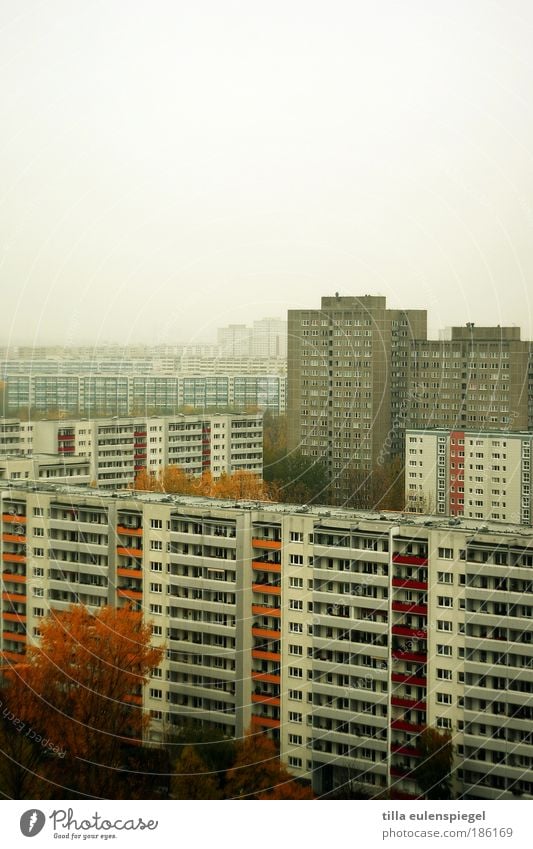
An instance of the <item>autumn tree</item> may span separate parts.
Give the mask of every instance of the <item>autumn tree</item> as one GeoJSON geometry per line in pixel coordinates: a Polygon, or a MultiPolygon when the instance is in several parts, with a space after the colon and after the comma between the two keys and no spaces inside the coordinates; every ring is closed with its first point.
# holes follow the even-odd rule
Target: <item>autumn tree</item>
{"type": "MultiPolygon", "coordinates": [[[[0,794],[3,798],[18,799],[47,798],[51,792],[45,780],[48,750],[32,739],[31,731],[18,716],[5,711],[0,719],[0,794]]],[[[6,693],[0,690],[0,700],[3,705],[6,701],[6,693]]]]}
{"type": "Polygon", "coordinates": [[[247,470],[239,470],[231,474],[223,473],[218,479],[214,479],[209,471],[199,476],[192,476],[177,466],[171,465],[162,468],[157,474],[144,469],[138,473],[132,488],[136,490],[144,490],[164,493],[203,496],[218,498],[254,500],[275,500],[276,488],[266,483],[258,476],[247,470]]]}
{"type": "Polygon", "coordinates": [[[212,494],[216,497],[221,498],[227,498],[251,500],[271,500],[272,488],[258,476],[249,471],[244,470],[240,470],[229,475],[223,474],[214,482],[212,494]]]}
{"type": "Polygon", "coordinates": [[[28,647],[27,661],[6,671],[6,701],[22,722],[65,752],[66,758],[62,765],[67,767],[71,789],[79,790],[92,783],[91,793],[101,796],[106,793],[116,796],[116,773],[123,761],[123,747],[133,740],[140,740],[150,718],[142,712],[141,699],[142,688],[152,668],[158,666],[163,650],[150,646],[151,627],[143,621],[141,612],[125,608],[104,607],[94,614],[82,605],[73,605],[65,612],[52,612],[40,621],[40,644],[28,647]]]}
{"type": "Polygon", "coordinates": [[[253,733],[250,729],[237,745],[235,762],[227,774],[225,789],[225,798],[270,800],[281,799],[313,799],[314,795],[311,789],[302,785],[295,777],[290,774],[280,760],[274,742],[263,733],[253,733]]]}
{"type": "Polygon", "coordinates": [[[299,452],[291,452],[265,467],[265,479],[276,484],[279,500],[289,503],[301,504],[314,503],[328,503],[329,497],[329,476],[325,464],[319,459],[308,457],[299,452]]]}
{"type": "Polygon", "coordinates": [[[217,777],[217,773],[210,770],[208,765],[193,746],[185,746],[176,763],[175,772],[171,781],[171,795],[177,799],[200,800],[208,800],[221,799],[222,795],[217,777]]]}
{"type": "Polygon", "coordinates": [[[452,780],[453,746],[451,733],[446,731],[441,732],[434,728],[427,726],[420,734],[416,745],[421,755],[420,760],[414,771],[414,777],[425,799],[443,800],[452,798],[452,780]]]}

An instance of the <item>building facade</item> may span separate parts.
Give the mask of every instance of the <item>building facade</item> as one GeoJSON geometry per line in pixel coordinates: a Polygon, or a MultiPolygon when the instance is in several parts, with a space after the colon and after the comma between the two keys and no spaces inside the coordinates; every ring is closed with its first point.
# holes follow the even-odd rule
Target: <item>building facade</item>
{"type": "Polygon", "coordinates": [[[28,644],[38,640],[40,618],[50,609],[65,610],[72,602],[91,606],[131,604],[143,610],[152,627],[154,643],[163,646],[166,654],[144,690],[143,704],[152,719],[149,735],[154,745],[185,718],[213,724],[229,735],[241,736],[248,727],[273,736],[293,774],[310,779],[320,795],[355,781],[374,796],[386,792],[399,799],[418,794],[412,772],[420,756],[417,739],[426,724],[452,733],[455,751],[454,790],[459,799],[533,798],[533,532],[527,527],[455,518],[366,513],[143,494],[138,498],[70,487],[10,487],[0,482],[2,505],[2,650],[5,663],[21,662],[28,644]]]}
{"type": "Polygon", "coordinates": [[[531,455],[533,443],[533,432],[480,431],[436,429],[422,430],[407,429],[406,434],[405,502],[408,509],[422,512],[531,525],[531,455]]]}

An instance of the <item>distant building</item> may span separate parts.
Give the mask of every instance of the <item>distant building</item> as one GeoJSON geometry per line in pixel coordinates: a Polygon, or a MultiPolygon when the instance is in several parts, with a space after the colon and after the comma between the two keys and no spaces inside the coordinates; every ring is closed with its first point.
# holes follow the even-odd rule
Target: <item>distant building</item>
{"type": "Polygon", "coordinates": [[[533,443],[533,432],[482,431],[435,429],[423,430],[407,429],[405,437],[406,441],[405,494],[407,509],[452,516],[463,516],[479,520],[488,519],[526,525],[532,525],[531,500],[531,459],[533,443]]]}

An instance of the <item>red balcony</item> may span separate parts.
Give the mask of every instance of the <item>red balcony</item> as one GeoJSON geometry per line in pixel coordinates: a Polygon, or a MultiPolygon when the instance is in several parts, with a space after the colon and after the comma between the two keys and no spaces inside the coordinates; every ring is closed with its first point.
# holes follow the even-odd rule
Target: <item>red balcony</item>
{"type": "Polygon", "coordinates": [[[271,607],[263,605],[255,605],[255,603],[252,607],[252,614],[255,615],[279,617],[281,616],[281,609],[277,607],[271,607]]]}
{"type": "Polygon", "coordinates": [[[252,560],[252,568],[259,571],[268,572],[281,573],[281,564],[271,562],[252,560]]]}
{"type": "Polygon", "coordinates": [[[414,709],[424,711],[426,710],[426,702],[395,696],[393,695],[391,698],[391,704],[396,707],[400,707],[410,709],[414,709]]]}
{"type": "Polygon", "coordinates": [[[427,639],[427,631],[423,628],[416,628],[399,625],[393,625],[391,630],[393,635],[401,636],[405,636],[418,639],[427,639]]]}
{"type": "Polygon", "coordinates": [[[264,694],[260,694],[252,693],[252,702],[256,703],[260,703],[275,706],[280,706],[281,701],[279,696],[273,696],[264,694]]]}
{"type": "Polygon", "coordinates": [[[395,554],[393,557],[393,563],[412,565],[419,566],[425,566],[429,563],[427,557],[423,557],[411,555],[406,555],[395,554]]]}
{"type": "Polygon", "coordinates": [[[393,578],[392,583],[393,587],[409,589],[424,590],[428,590],[428,583],[411,579],[393,578]]]}
{"type": "Polygon", "coordinates": [[[274,652],[266,650],[254,649],[252,651],[252,658],[257,659],[276,661],[281,661],[281,654],[278,652],[274,652]]]}
{"type": "Polygon", "coordinates": [[[414,778],[412,772],[413,774],[413,768],[408,768],[396,766],[391,766],[391,776],[398,778],[414,778]]]}
{"type": "Polygon", "coordinates": [[[252,540],[252,546],[255,548],[271,549],[280,550],[282,545],[281,540],[264,539],[254,538],[252,540]]]}
{"type": "Polygon", "coordinates": [[[392,601],[392,607],[393,611],[405,612],[414,614],[423,615],[427,615],[427,605],[423,605],[410,602],[392,601]]]}
{"type": "Polygon", "coordinates": [[[422,664],[427,664],[427,654],[406,651],[399,649],[395,649],[392,653],[393,658],[397,660],[404,660],[422,664]]]}
{"type": "Polygon", "coordinates": [[[147,431],[145,430],[141,431],[134,431],[134,438],[141,437],[146,437],[147,435],[147,431]]]}
{"type": "Polygon", "coordinates": [[[391,752],[398,754],[404,755],[410,757],[421,757],[421,752],[414,747],[409,746],[405,744],[391,744],[391,752]]]}
{"type": "Polygon", "coordinates": [[[117,533],[122,535],[133,536],[142,536],[143,531],[141,527],[132,528],[121,525],[117,525],[117,533]]]}
{"type": "Polygon", "coordinates": [[[252,715],[251,719],[253,727],[263,727],[273,729],[280,728],[280,720],[262,716],[258,716],[252,715]]]}
{"type": "Polygon", "coordinates": [[[281,681],[280,675],[269,673],[262,673],[252,671],[252,680],[257,681],[274,684],[280,685],[281,681]]]}
{"type": "Polygon", "coordinates": [[[396,683],[402,683],[412,685],[423,686],[425,687],[427,683],[427,679],[423,677],[419,677],[415,674],[399,673],[393,672],[391,676],[392,681],[396,683]]]}
{"type": "Polygon", "coordinates": [[[397,719],[393,719],[391,722],[391,728],[404,731],[408,733],[419,734],[423,731],[425,726],[407,722],[408,721],[397,719]]]}
{"type": "Polygon", "coordinates": [[[58,434],[58,441],[65,441],[74,440],[75,438],[75,434],[73,433],[70,433],[66,434],[58,434]]]}
{"type": "Polygon", "coordinates": [[[281,595],[281,587],[268,584],[252,584],[252,591],[256,593],[261,593],[275,595],[281,595]]]}

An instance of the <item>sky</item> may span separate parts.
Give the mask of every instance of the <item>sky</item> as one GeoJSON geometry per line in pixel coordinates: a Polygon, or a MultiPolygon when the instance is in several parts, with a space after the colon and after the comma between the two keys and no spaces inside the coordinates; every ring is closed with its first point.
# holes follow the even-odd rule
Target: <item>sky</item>
{"type": "Polygon", "coordinates": [[[216,327],[318,306],[322,295],[385,294],[389,307],[426,308],[432,336],[442,327],[463,323],[520,325],[523,339],[533,336],[533,4],[528,0],[374,0],[329,1],[184,0],[0,0],[0,288],[0,346],[22,344],[193,343],[215,340],[216,327]]]}

